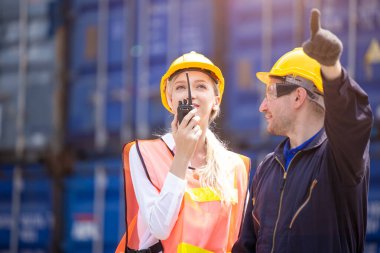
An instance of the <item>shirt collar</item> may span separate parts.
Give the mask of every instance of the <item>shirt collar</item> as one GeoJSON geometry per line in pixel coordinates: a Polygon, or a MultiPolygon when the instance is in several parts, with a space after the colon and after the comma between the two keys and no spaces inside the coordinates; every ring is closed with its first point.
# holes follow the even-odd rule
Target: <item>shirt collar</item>
{"type": "MultiPolygon", "coordinates": [[[[313,136],[311,141],[304,148],[305,150],[310,149],[312,149],[321,145],[327,138],[324,128],[323,128],[314,135],[316,136],[313,136]]],[[[284,140],[275,148],[274,152],[278,157],[283,158],[284,150],[286,145],[289,140],[289,138],[287,138],[284,140]]]]}
{"type": "Polygon", "coordinates": [[[316,137],[322,130],[322,129],[320,130],[310,138],[304,142],[300,145],[296,147],[291,149],[290,146],[290,141],[288,138],[284,146],[284,152],[285,156],[288,152],[296,153],[301,150],[307,147],[316,137]]]}
{"type": "Polygon", "coordinates": [[[174,151],[175,147],[175,142],[172,134],[170,133],[168,133],[166,134],[161,137],[162,139],[166,144],[169,148],[170,150],[174,151]]]}

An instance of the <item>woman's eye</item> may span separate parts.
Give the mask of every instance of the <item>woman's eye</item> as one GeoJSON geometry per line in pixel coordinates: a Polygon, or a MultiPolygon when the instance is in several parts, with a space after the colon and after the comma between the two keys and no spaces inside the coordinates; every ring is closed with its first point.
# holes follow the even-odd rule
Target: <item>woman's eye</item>
{"type": "Polygon", "coordinates": [[[185,86],[181,85],[179,85],[175,87],[175,90],[178,90],[176,91],[180,90],[185,89],[185,86]]]}
{"type": "Polygon", "coordinates": [[[208,87],[204,84],[198,84],[197,87],[198,88],[202,89],[206,89],[208,87]]]}

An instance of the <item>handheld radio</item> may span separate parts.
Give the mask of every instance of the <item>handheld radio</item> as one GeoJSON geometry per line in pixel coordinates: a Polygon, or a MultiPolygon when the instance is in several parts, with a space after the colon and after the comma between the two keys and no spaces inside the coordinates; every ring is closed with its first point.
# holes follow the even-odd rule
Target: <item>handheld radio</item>
{"type": "Polygon", "coordinates": [[[188,97],[187,101],[185,98],[183,101],[179,101],[179,104],[177,108],[177,115],[179,124],[180,124],[185,116],[194,108],[192,104],[192,98],[191,94],[190,83],[188,73],[186,73],[188,88],[188,97]]]}

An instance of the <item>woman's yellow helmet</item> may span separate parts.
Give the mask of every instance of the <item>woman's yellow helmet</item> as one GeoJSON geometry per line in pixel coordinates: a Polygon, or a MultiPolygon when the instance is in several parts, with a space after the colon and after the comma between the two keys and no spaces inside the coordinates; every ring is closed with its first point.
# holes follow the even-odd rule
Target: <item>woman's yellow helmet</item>
{"type": "Polygon", "coordinates": [[[219,68],[211,62],[208,58],[201,54],[191,51],[190,53],[186,53],[174,60],[167,71],[163,76],[161,80],[160,87],[161,98],[163,106],[170,112],[173,113],[173,112],[168,103],[166,95],[166,89],[169,78],[178,71],[188,69],[198,69],[208,72],[212,78],[216,80],[218,87],[220,99],[221,101],[224,90],[224,78],[219,68]]]}

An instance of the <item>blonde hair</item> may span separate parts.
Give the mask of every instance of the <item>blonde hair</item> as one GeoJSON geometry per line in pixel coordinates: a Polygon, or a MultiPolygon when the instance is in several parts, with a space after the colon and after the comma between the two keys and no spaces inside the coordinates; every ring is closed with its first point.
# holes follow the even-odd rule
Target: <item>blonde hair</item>
{"type": "Polygon", "coordinates": [[[225,146],[215,135],[210,129],[207,129],[206,136],[206,165],[199,169],[199,173],[200,183],[202,187],[207,187],[211,188],[214,192],[220,196],[222,203],[227,205],[236,203],[237,200],[236,197],[235,183],[236,177],[235,169],[239,163],[239,160],[236,154],[228,151],[225,146]]]}
{"type": "MultiPolygon", "coordinates": [[[[239,164],[242,165],[243,163],[237,155],[227,150],[226,145],[208,128],[206,132],[206,164],[197,170],[201,187],[207,187],[214,191],[220,198],[222,203],[226,205],[235,204],[237,200],[237,193],[235,189],[235,184],[236,176],[235,169],[239,164]]],[[[209,120],[209,124],[213,122],[218,116],[220,111],[220,107],[212,110],[209,120]]],[[[212,81],[215,95],[218,96],[219,92],[217,83],[212,81]]],[[[170,97],[170,86],[171,88],[170,82],[168,82],[166,94],[170,97]]]]}

